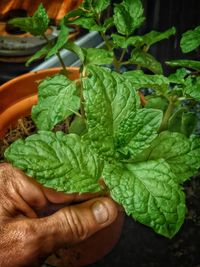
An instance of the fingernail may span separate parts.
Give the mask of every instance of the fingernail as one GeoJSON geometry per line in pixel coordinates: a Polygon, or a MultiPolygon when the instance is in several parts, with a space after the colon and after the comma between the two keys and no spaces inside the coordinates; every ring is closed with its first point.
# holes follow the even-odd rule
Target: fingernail
{"type": "Polygon", "coordinates": [[[108,210],[107,208],[102,202],[98,201],[99,202],[95,202],[92,207],[92,211],[95,218],[97,222],[97,223],[102,224],[106,222],[108,220],[109,216],[108,210]]]}

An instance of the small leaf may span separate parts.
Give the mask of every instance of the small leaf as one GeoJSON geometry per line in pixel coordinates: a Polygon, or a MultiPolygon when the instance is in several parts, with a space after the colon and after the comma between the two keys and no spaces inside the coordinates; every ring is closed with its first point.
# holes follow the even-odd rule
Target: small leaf
{"type": "Polygon", "coordinates": [[[153,73],[158,74],[162,74],[163,72],[161,64],[151,55],[138,49],[134,49],[132,52],[131,58],[129,60],[130,63],[138,65],[140,67],[146,68],[153,72],[153,73]]]}
{"type": "Polygon", "coordinates": [[[60,31],[58,37],[58,38],[55,44],[48,53],[46,57],[46,59],[47,59],[54,55],[58,53],[61,48],[63,48],[63,47],[67,41],[69,33],[69,31],[68,27],[66,27],[64,23],[64,19],[62,19],[60,23],[60,31]]]}
{"type": "Polygon", "coordinates": [[[187,32],[183,33],[181,40],[180,45],[181,48],[183,53],[187,53],[190,52],[199,47],[200,43],[200,25],[193,30],[188,30],[187,32]]]}
{"type": "Polygon", "coordinates": [[[188,71],[184,68],[179,68],[181,69],[177,69],[175,73],[170,74],[168,78],[171,83],[180,84],[184,84],[185,82],[185,77],[188,73],[188,71]]]}
{"type": "Polygon", "coordinates": [[[92,1],[93,8],[97,14],[100,13],[108,7],[110,3],[110,0],[94,0],[96,1],[92,1]]]}
{"type": "Polygon", "coordinates": [[[182,133],[182,118],[185,111],[186,113],[186,109],[184,108],[179,108],[174,114],[170,117],[168,125],[168,130],[172,132],[178,132],[182,133]]]}
{"type": "Polygon", "coordinates": [[[84,48],[82,49],[85,55],[85,62],[84,62],[86,65],[91,64],[95,65],[110,64],[113,62],[113,58],[114,58],[113,52],[108,51],[104,49],[98,48],[84,48]]]}
{"type": "Polygon", "coordinates": [[[64,46],[63,48],[64,48],[75,53],[79,58],[81,61],[82,62],[84,62],[85,58],[85,57],[84,53],[83,48],[82,48],[77,45],[76,44],[76,43],[68,41],[64,46]]]}
{"type": "Polygon", "coordinates": [[[161,96],[157,96],[153,94],[150,95],[145,97],[145,98],[147,102],[145,105],[145,108],[149,109],[147,108],[158,109],[164,111],[167,109],[169,103],[167,99],[165,97],[161,96]]]}
{"type": "Polygon", "coordinates": [[[182,133],[188,137],[190,137],[194,132],[197,126],[198,121],[197,116],[195,113],[191,112],[186,112],[188,113],[184,113],[182,117],[182,133]]]}
{"type": "Polygon", "coordinates": [[[183,87],[183,92],[187,95],[188,95],[198,101],[200,101],[200,77],[193,77],[191,76],[187,78],[185,82],[185,87],[183,87]]]}
{"type": "Polygon", "coordinates": [[[73,133],[78,135],[80,136],[84,135],[87,131],[87,126],[85,120],[83,118],[76,116],[73,120],[71,124],[70,125],[69,129],[69,133],[73,133]]]}
{"type": "Polygon", "coordinates": [[[200,69],[200,62],[198,61],[190,60],[186,60],[182,59],[184,60],[176,60],[166,61],[165,63],[170,66],[173,67],[181,67],[193,69],[199,71],[200,69]]]}
{"type": "Polygon", "coordinates": [[[98,181],[100,177],[102,166],[98,158],[90,148],[85,144],[81,140],[78,136],[73,134],[67,135],[61,132],[55,132],[57,133],[41,131],[37,134],[31,136],[24,140],[19,140],[15,142],[6,150],[5,155],[8,160],[15,166],[20,168],[26,172],[30,176],[35,178],[46,187],[54,188],[55,190],[67,192],[68,193],[77,192],[81,193],[86,192],[95,192],[101,190],[98,181]]]}
{"type": "Polygon", "coordinates": [[[168,90],[169,82],[168,78],[162,75],[154,74],[155,75],[144,74],[144,72],[140,70],[136,70],[134,71],[128,71],[123,73],[123,76],[127,78],[133,83],[135,88],[137,89],[146,88],[150,88],[155,90],[156,91],[161,92],[165,92],[168,90]]]}
{"type": "Polygon", "coordinates": [[[143,41],[143,43],[149,46],[150,46],[164,39],[168,39],[170,36],[175,34],[176,32],[176,31],[175,27],[173,27],[163,32],[152,31],[148,33],[143,36],[142,35],[143,41]]]}
{"type": "Polygon", "coordinates": [[[148,109],[139,109],[138,111],[131,114],[122,121],[116,134],[117,144],[118,151],[126,155],[131,155],[131,157],[134,157],[145,149],[150,146],[151,142],[155,139],[157,135],[157,131],[161,124],[163,115],[162,111],[158,110],[148,109]]]}
{"type": "Polygon", "coordinates": [[[49,19],[45,9],[42,4],[40,4],[37,10],[32,17],[18,18],[11,19],[9,22],[9,24],[11,24],[17,27],[24,31],[29,32],[33,35],[35,36],[39,35],[43,35],[47,29],[49,24],[49,19]]]}
{"type": "Polygon", "coordinates": [[[42,81],[39,86],[39,96],[38,104],[32,108],[32,118],[37,126],[39,130],[50,130],[58,123],[62,121],[70,115],[77,111],[80,106],[80,99],[76,95],[76,87],[75,83],[69,80],[63,75],[59,74],[52,77],[49,77],[42,81]]]}
{"type": "Polygon", "coordinates": [[[141,36],[132,36],[128,38],[117,34],[112,34],[113,44],[114,42],[115,47],[127,48],[127,47],[131,45],[132,46],[138,47],[138,46],[140,47],[142,43],[143,40],[141,36]]]}
{"type": "Polygon", "coordinates": [[[116,5],[114,9],[114,22],[118,32],[122,34],[127,36],[134,32],[136,29],[140,27],[144,20],[145,19],[143,15],[143,9],[142,2],[139,0],[133,0],[135,1],[129,0],[125,0],[121,3],[116,5]]]}
{"type": "Polygon", "coordinates": [[[178,231],[183,223],[186,211],[184,194],[176,183],[175,178],[168,165],[165,161],[161,160],[129,164],[110,164],[105,167],[103,174],[106,184],[110,189],[112,198],[124,207],[127,214],[132,216],[133,218],[146,225],[154,229],[154,231],[166,237],[172,238],[178,231]]]}
{"type": "Polygon", "coordinates": [[[87,29],[90,31],[103,31],[105,30],[104,27],[97,24],[94,18],[90,17],[79,17],[75,19],[70,23],[73,24],[80,25],[80,27],[87,29]]]}
{"type": "Polygon", "coordinates": [[[52,48],[52,44],[49,43],[43,47],[39,50],[32,56],[31,56],[27,62],[26,61],[26,66],[28,66],[34,61],[46,56],[51,49],[52,48]]]}

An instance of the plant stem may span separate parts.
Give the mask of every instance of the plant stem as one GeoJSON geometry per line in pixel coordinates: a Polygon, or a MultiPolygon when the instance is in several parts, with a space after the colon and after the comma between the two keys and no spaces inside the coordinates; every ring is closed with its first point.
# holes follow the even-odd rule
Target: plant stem
{"type": "Polygon", "coordinates": [[[171,116],[173,112],[175,105],[176,98],[175,100],[172,96],[169,100],[169,104],[164,114],[164,116],[160,127],[159,132],[166,130],[167,130],[168,126],[168,123],[169,119],[171,116]]]}
{"type": "MultiPolygon", "coordinates": [[[[64,74],[67,76],[68,74],[65,64],[61,56],[59,50],[56,54],[58,58],[63,69],[64,74]]],[[[46,43],[50,43],[50,41],[46,35],[45,36],[45,32],[43,35],[44,39],[48,42],[46,43]]]]}
{"type": "Polygon", "coordinates": [[[83,84],[82,79],[86,76],[85,69],[86,68],[84,68],[81,74],[80,79],[80,110],[81,116],[84,120],[86,119],[85,114],[84,106],[83,102],[84,104],[83,88],[83,84]]]}

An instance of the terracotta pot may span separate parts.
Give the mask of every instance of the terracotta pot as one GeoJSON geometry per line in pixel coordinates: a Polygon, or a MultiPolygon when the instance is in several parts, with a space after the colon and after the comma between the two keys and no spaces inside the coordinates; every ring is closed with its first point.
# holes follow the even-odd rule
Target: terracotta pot
{"type": "MultiPolygon", "coordinates": [[[[54,69],[42,70],[43,71],[29,73],[18,77],[0,86],[0,138],[2,138],[10,126],[15,124],[19,118],[30,114],[32,106],[37,103],[37,81],[54,74],[58,72],[61,68],[52,68],[54,69]]],[[[113,224],[97,233],[93,236],[79,244],[72,247],[60,250],[54,255],[48,258],[47,262],[53,266],[71,266],[75,267],[84,266],[96,262],[107,254],[114,247],[120,236],[124,218],[123,212],[120,212],[116,220],[113,224]]],[[[68,71],[70,80],[77,79],[79,76],[79,68],[69,68],[68,71]]]]}

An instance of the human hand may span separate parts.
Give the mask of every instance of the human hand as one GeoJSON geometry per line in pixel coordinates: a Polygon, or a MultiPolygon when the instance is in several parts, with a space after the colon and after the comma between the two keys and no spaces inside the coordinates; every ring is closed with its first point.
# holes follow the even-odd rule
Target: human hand
{"type": "Polygon", "coordinates": [[[6,267],[39,266],[43,263],[48,256],[60,248],[70,244],[77,243],[87,238],[96,232],[112,223],[116,218],[117,214],[117,210],[116,206],[112,200],[108,198],[94,198],[80,204],[68,205],[75,201],[82,201],[88,199],[88,195],[66,194],[57,192],[51,189],[45,188],[19,170],[6,163],[0,164],[0,266],[6,267]],[[48,216],[39,218],[39,215],[50,206],[58,206],[64,202],[67,206],[48,216]]]}

